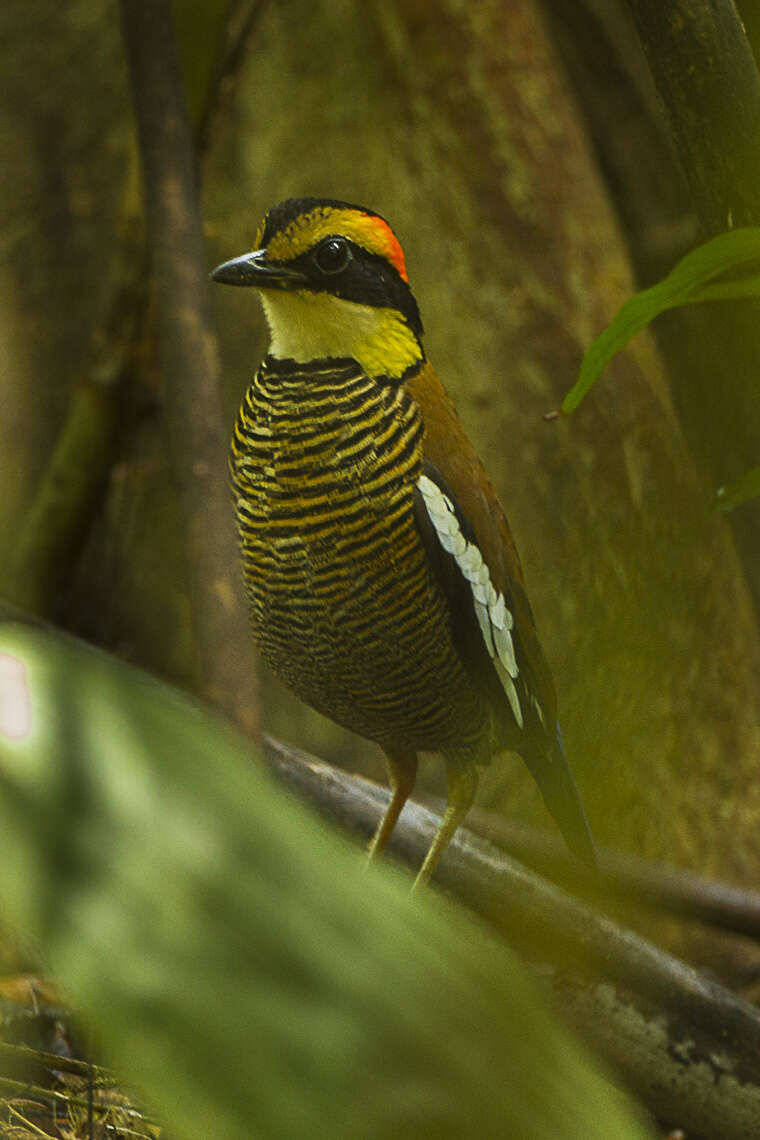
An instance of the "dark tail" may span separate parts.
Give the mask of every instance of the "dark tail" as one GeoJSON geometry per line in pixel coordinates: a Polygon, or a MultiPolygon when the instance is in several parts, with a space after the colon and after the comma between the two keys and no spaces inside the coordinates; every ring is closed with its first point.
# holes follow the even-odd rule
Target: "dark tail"
{"type": "Polygon", "coordinates": [[[589,825],[565,751],[559,725],[557,725],[555,742],[546,750],[531,750],[532,755],[523,757],[537,783],[547,807],[557,823],[570,850],[585,864],[591,867],[597,866],[594,845],[589,825]]]}

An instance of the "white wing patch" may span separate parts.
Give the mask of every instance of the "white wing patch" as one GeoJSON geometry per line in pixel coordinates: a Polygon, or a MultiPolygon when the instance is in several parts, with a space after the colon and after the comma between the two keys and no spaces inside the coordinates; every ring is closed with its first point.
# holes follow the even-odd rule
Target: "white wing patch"
{"type": "Polygon", "coordinates": [[[424,474],[419,477],[417,485],[439,540],[444,549],[452,554],[460,570],[471,586],[474,607],[485,645],[492,660],[519,727],[523,728],[523,716],[514,680],[519,674],[511,632],[514,624],[513,617],[506,605],[503,594],[497,592],[492,584],[489,571],[477,546],[467,541],[462,533],[452,502],[430,478],[424,474]]]}

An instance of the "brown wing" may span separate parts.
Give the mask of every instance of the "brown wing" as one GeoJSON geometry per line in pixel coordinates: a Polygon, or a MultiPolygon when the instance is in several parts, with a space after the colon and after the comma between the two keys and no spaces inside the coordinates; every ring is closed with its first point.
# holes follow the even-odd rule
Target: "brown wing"
{"type": "Polygon", "coordinates": [[[452,402],[430,365],[426,366],[406,385],[421,409],[425,427],[423,448],[426,460],[432,469],[440,473],[442,483],[455,504],[464,524],[470,531],[489,569],[495,589],[503,594],[512,612],[516,634],[515,647],[520,673],[526,687],[541,709],[547,732],[553,735],[556,718],[556,696],[550,671],[537,637],[533,615],[526,595],[521,565],[503,508],[484,468],[462,426],[452,402]]]}
{"type": "Polygon", "coordinates": [[[417,485],[416,510],[418,525],[432,571],[449,603],[454,641],[470,676],[488,699],[500,725],[503,745],[520,752],[571,849],[583,861],[594,866],[594,849],[588,823],[564,749],[556,715],[556,699],[551,675],[536,635],[533,617],[526,595],[519,560],[501,504],[444,390],[429,365],[408,386],[422,411],[425,427],[423,443],[425,470],[417,485]],[[498,631],[502,602],[512,616],[512,627],[498,631]]]}

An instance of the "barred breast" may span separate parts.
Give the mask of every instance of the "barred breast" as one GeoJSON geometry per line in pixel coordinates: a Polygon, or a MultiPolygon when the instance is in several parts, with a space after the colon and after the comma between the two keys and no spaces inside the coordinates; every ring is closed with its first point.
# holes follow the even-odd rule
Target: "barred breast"
{"type": "Polygon", "coordinates": [[[245,396],[234,430],[230,463],[250,616],[261,653],[274,672],[306,702],[350,729],[387,747],[400,746],[480,757],[489,733],[489,710],[469,682],[453,644],[447,605],[431,574],[415,521],[414,493],[422,468],[423,423],[418,407],[403,385],[383,383],[366,375],[355,361],[316,361],[307,365],[267,358],[245,396]]]}

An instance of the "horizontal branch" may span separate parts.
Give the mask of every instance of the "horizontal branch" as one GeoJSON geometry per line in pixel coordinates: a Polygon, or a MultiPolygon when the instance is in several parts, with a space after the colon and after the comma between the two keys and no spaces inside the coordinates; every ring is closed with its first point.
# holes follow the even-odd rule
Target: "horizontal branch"
{"type": "Polygon", "coordinates": [[[0,1061],[3,1067],[0,1071],[7,1072],[8,1067],[25,1068],[44,1068],[79,1077],[95,1085],[106,1085],[115,1083],[115,1074],[106,1068],[81,1060],[0,1040],[0,1061]]]}
{"type": "MultiPolygon", "coordinates": [[[[661,1119],[726,1140],[745,1140],[760,1117],[760,1011],[639,936],[621,928],[465,830],[459,831],[438,867],[433,880],[493,926],[516,947],[548,964],[559,1005],[589,1042],[595,1045],[629,1088],[661,1119]]],[[[297,750],[266,739],[266,754],[276,776],[329,817],[362,837],[370,836],[388,799],[385,790],[364,779],[333,768],[297,750]]],[[[388,850],[417,868],[440,821],[434,814],[415,803],[406,804],[388,850]]]]}
{"type": "Polygon", "coordinates": [[[589,898],[600,900],[611,897],[617,903],[628,901],[653,911],[719,928],[729,932],[760,940],[760,894],[721,882],[709,880],[682,869],[654,863],[636,856],[597,846],[597,873],[591,872],[571,856],[561,839],[485,810],[474,809],[468,817],[468,826],[474,833],[495,844],[551,880],[589,898]]]}

